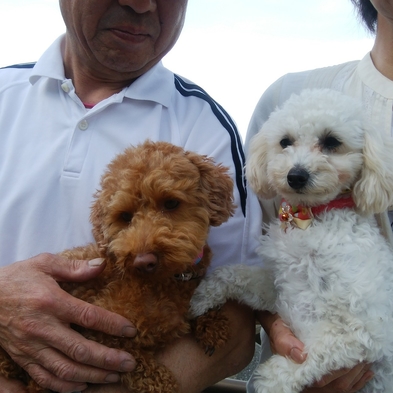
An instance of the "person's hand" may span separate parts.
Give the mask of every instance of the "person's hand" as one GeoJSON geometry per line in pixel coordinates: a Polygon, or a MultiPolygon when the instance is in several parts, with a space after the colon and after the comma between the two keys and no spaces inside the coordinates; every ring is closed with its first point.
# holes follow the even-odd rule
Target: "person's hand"
{"type": "MultiPolygon", "coordinates": [[[[284,323],[281,319],[278,314],[272,314],[268,312],[258,312],[257,317],[269,338],[272,352],[284,356],[291,358],[295,362],[300,364],[304,362],[307,356],[303,353],[304,348],[304,344],[294,336],[292,332],[284,323]]],[[[360,363],[351,369],[343,369],[334,371],[304,390],[303,393],[332,393],[336,392],[345,393],[354,393],[363,388],[368,381],[372,379],[374,374],[370,369],[371,365],[360,363]]]]}
{"type": "Polygon", "coordinates": [[[87,387],[86,382],[99,383],[113,383],[119,380],[119,372],[132,371],[135,366],[135,361],[129,353],[109,348],[85,338],[69,327],[71,323],[116,336],[134,337],[137,331],[128,320],[116,314],[74,298],[59,287],[58,281],[82,282],[92,278],[102,272],[104,265],[101,260],[85,261],[72,261],[50,254],[43,254],[22,262],[18,262],[0,269],[0,344],[19,365],[25,369],[38,384],[45,388],[60,392],[81,391],[87,387]]]}

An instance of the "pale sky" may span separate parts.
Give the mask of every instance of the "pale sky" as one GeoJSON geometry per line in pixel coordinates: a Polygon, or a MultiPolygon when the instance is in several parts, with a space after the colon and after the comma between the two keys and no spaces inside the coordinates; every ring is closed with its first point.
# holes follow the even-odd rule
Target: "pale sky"
{"type": "MultiPolygon", "coordinates": [[[[371,49],[373,40],[357,19],[350,0],[212,0],[189,0],[187,19],[182,35],[175,47],[164,59],[164,64],[173,71],[201,86],[233,116],[244,138],[250,117],[259,98],[265,89],[280,76],[287,73],[336,64],[361,58],[371,49]]],[[[21,62],[36,61],[42,53],[64,30],[57,0],[0,0],[0,67],[21,62]]]]}

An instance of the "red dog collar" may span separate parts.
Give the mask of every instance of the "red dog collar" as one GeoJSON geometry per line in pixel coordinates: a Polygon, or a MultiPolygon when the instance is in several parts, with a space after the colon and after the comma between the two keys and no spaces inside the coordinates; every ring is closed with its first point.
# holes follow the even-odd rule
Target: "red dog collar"
{"type": "Polygon", "coordinates": [[[314,217],[319,215],[324,212],[334,209],[353,208],[355,204],[351,195],[341,194],[339,197],[326,204],[317,206],[316,207],[292,206],[284,199],[282,199],[279,210],[279,218],[285,229],[290,226],[297,227],[304,230],[310,225],[314,217]]]}
{"type": "MultiPolygon", "coordinates": [[[[193,271],[183,273],[175,275],[175,279],[179,281],[189,281],[195,279],[197,279],[203,277],[205,273],[205,269],[199,269],[197,272],[193,271]]],[[[198,263],[202,260],[204,253],[203,247],[202,249],[193,262],[193,266],[198,265],[198,263]]]]}

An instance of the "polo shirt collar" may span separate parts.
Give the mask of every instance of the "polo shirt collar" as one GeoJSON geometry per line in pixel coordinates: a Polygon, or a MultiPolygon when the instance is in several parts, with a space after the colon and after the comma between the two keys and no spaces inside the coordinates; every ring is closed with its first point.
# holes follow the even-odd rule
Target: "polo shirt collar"
{"type": "Polygon", "coordinates": [[[63,41],[64,35],[62,35],[47,49],[37,62],[32,70],[31,75],[29,79],[31,84],[34,85],[41,77],[45,77],[58,80],[63,81],[65,80],[63,60],[62,55],[62,51],[63,41]]]}
{"type": "MultiPolygon", "coordinates": [[[[161,61],[137,79],[129,86],[124,89],[116,96],[122,95],[127,98],[136,100],[151,101],[158,103],[166,107],[170,106],[171,96],[173,91],[174,79],[173,73],[164,67],[161,61]]],[[[62,35],[45,51],[33,68],[29,81],[33,86],[37,81],[43,77],[58,80],[62,83],[66,80],[65,75],[62,55],[65,35],[62,35]]]]}
{"type": "Polygon", "coordinates": [[[125,97],[132,99],[156,102],[166,107],[169,107],[174,84],[174,76],[172,72],[165,68],[161,61],[133,82],[125,91],[125,97]]]}

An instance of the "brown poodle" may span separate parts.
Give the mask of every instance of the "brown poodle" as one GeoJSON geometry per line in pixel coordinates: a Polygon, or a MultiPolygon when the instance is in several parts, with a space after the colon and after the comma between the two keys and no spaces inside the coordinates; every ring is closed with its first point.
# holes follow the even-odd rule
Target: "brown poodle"
{"type": "MultiPolygon", "coordinates": [[[[64,256],[74,259],[106,258],[106,268],[99,277],[84,283],[61,283],[62,288],[76,297],[122,315],[128,319],[136,326],[138,333],[134,339],[116,337],[74,326],[85,337],[111,347],[126,350],[134,356],[138,364],[134,372],[121,374],[121,383],[131,391],[172,393],[178,391],[177,382],[168,369],[155,361],[155,353],[171,341],[192,331],[197,339],[209,354],[228,340],[228,321],[220,312],[212,311],[191,322],[188,317],[189,303],[193,293],[211,260],[211,251],[206,242],[210,225],[219,226],[233,214],[233,183],[223,166],[217,165],[208,157],[185,151],[181,148],[164,142],[155,143],[148,141],[141,145],[129,148],[110,163],[107,171],[101,179],[101,190],[96,193],[91,213],[95,243],[63,252],[64,256]]],[[[28,387],[29,392],[49,392],[39,386],[0,349],[0,372],[7,377],[22,380],[28,387]]]]}

